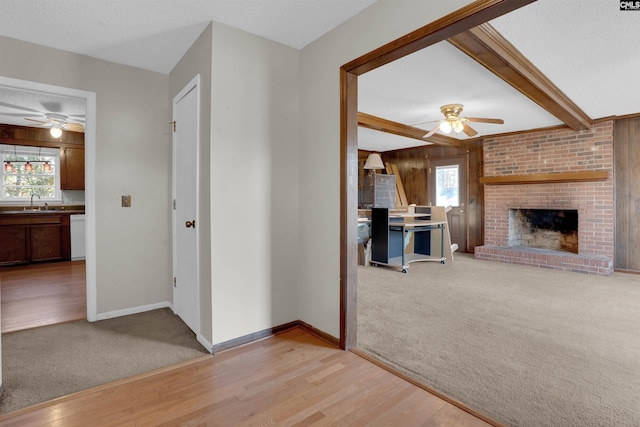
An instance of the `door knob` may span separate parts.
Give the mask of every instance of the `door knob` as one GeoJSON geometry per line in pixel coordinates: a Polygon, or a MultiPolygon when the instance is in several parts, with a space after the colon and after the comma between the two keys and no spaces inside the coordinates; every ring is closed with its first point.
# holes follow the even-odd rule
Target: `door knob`
{"type": "Polygon", "coordinates": [[[188,228],[195,228],[195,225],[196,221],[194,220],[192,221],[186,221],[185,225],[187,229],[188,228]]]}

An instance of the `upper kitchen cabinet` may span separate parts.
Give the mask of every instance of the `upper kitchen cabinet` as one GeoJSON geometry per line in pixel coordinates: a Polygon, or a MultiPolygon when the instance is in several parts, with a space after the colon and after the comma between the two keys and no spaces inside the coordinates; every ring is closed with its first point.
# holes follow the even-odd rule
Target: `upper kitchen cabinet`
{"type": "Polygon", "coordinates": [[[84,190],[85,171],[84,158],[85,154],[84,141],[84,133],[80,132],[64,131],[60,138],[53,138],[50,134],[49,129],[44,129],[13,125],[4,124],[0,124],[0,144],[47,147],[60,148],[60,190],[84,190]]]}
{"type": "Polygon", "coordinates": [[[62,147],[60,153],[60,168],[61,190],[85,190],[85,174],[84,159],[85,151],[83,147],[62,147]]]}

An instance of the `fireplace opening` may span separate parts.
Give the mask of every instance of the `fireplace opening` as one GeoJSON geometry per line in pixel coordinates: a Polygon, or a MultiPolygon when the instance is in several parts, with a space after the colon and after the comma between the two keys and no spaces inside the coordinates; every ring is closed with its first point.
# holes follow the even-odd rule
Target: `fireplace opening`
{"type": "Polygon", "coordinates": [[[509,209],[509,246],[521,246],[548,249],[578,254],[578,210],[523,209],[509,209]]]}

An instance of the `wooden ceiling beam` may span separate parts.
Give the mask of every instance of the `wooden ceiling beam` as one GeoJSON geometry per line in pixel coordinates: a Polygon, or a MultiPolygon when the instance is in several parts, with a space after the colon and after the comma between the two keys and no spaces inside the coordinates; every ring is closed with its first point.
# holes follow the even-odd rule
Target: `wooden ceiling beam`
{"type": "Polygon", "coordinates": [[[400,136],[420,140],[426,144],[429,143],[437,145],[461,147],[462,142],[454,138],[445,136],[438,134],[434,134],[427,138],[423,136],[429,131],[389,120],[361,112],[358,112],[358,125],[367,128],[400,136]]]}
{"type": "Polygon", "coordinates": [[[592,127],[593,120],[573,102],[549,79],[490,24],[485,23],[448,38],[449,42],[480,64],[499,77],[570,127],[576,131],[592,127]]]}
{"type": "Polygon", "coordinates": [[[404,36],[390,42],[344,65],[342,69],[352,74],[360,75],[446,39],[465,30],[508,13],[528,4],[535,2],[537,0],[477,0],[465,6],[404,36]]]}

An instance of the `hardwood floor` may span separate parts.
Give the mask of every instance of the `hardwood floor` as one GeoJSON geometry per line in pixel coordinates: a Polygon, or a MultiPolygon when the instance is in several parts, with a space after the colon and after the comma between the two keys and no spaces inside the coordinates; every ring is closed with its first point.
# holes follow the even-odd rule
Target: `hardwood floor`
{"type": "MultiPolygon", "coordinates": [[[[353,353],[341,351],[299,327],[270,338],[220,353],[91,389],[0,416],[0,426],[36,426],[53,425],[76,426],[218,425],[223,426],[290,425],[378,425],[485,426],[489,424],[440,398],[353,353]]],[[[0,284],[2,307],[2,333],[86,318],[85,261],[74,261],[0,268],[0,284]]]]}
{"type": "Polygon", "coordinates": [[[338,425],[343,426],[362,425],[487,426],[485,422],[352,353],[339,350],[300,328],[295,328],[273,337],[180,365],[82,392],[1,416],[0,426],[34,426],[53,425],[76,426],[144,426],[173,425],[194,426],[338,425]]]}
{"type": "Polygon", "coordinates": [[[5,267],[0,268],[1,329],[2,333],[12,332],[42,326],[86,318],[86,284],[85,261],[68,261],[64,262],[47,263],[5,267]]]}

